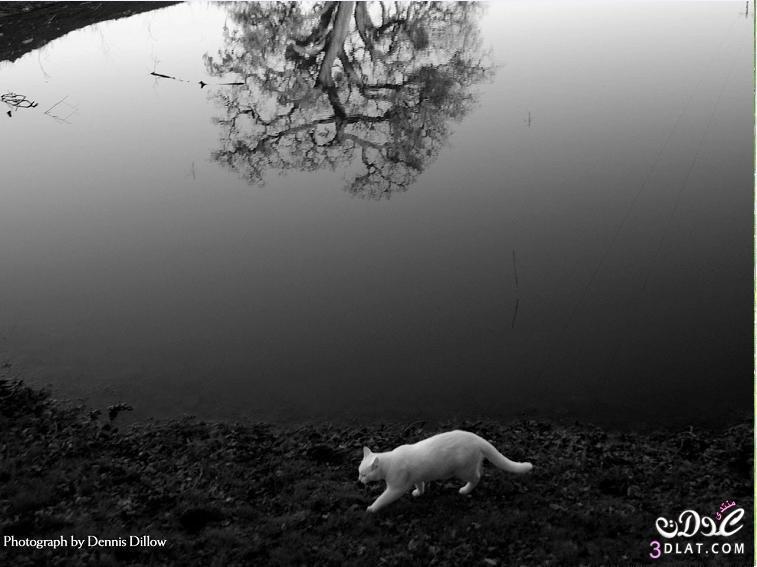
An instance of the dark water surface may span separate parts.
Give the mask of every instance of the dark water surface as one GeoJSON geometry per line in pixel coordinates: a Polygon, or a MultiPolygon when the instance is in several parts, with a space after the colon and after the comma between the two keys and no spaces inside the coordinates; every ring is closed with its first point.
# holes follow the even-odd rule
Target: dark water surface
{"type": "Polygon", "coordinates": [[[0,119],[0,354],[12,365],[6,373],[100,405],[121,400],[135,405],[139,416],[180,414],[277,420],[537,415],[623,424],[721,422],[745,415],[752,407],[752,15],[745,19],[743,3],[509,3],[443,16],[413,11],[392,52],[387,36],[375,39],[384,59],[371,69],[353,24],[344,51],[363,63],[364,82],[385,87],[361,90],[336,63],[333,88],[313,89],[315,72],[291,46],[315,25],[271,6],[178,5],[74,31],[13,63],[0,63],[0,91],[23,93],[40,105],[0,119]]]}

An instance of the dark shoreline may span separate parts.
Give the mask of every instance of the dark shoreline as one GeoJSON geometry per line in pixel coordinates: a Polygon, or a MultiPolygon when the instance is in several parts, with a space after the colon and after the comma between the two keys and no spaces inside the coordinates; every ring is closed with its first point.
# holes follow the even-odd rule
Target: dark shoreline
{"type": "MultiPolygon", "coordinates": [[[[340,565],[345,564],[523,565],[626,564],[648,562],[649,542],[658,538],[654,521],[661,515],[671,517],[686,509],[713,514],[723,500],[734,500],[746,511],[742,533],[746,554],[710,564],[753,565],[753,430],[751,422],[717,430],[687,430],[676,432],[612,432],[588,425],[560,425],[532,420],[459,422],[432,429],[416,424],[386,424],[361,427],[323,423],[297,427],[262,424],[235,424],[187,419],[144,422],[120,429],[108,416],[95,415],[85,406],[54,401],[47,393],[16,382],[0,381],[0,537],[32,538],[87,537],[117,540],[137,536],[168,540],[165,546],[125,546],[43,549],[0,547],[0,558],[13,565],[56,564],[340,565]],[[472,430],[494,442],[509,458],[534,462],[534,473],[520,477],[486,466],[483,480],[470,497],[459,496],[455,482],[434,483],[427,494],[416,500],[408,495],[375,516],[364,511],[383,487],[377,484],[364,488],[355,482],[363,443],[381,451],[454,427],[472,430]]],[[[679,557],[694,565],[698,556],[679,557]]]]}
{"type": "Polygon", "coordinates": [[[121,1],[89,2],[7,2],[0,2],[0,61],[15,61],[27,53],[44,46],[48,43],[75,30],[104,21],[122,18],[172,5],[179,2],[125,2],[121,1]]]}

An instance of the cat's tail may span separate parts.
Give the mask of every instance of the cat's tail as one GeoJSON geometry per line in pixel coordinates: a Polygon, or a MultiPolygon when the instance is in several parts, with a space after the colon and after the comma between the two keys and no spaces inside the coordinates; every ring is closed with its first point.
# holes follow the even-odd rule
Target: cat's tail
{"type": "Polygon", "coordinates": [[[533,466],[530,462],[514,462],[503,455],[491,444],[483,439],[482,452],[485,458],[500,469],[514,473],[526,473],[532,470],[533,466]]]}

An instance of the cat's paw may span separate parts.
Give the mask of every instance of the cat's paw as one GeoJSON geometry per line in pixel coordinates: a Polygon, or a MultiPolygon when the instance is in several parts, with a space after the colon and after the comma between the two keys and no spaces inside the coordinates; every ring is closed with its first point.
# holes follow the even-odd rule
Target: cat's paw
{"type": "Polygon", "coordinates": [[[370,505],[366,508],[366,512],[371,513],[375,513],[375,510],[372,505],[370,505]]]}
{"type": "Polygon", "coordinates": [[[412,492],[412,496],[415,497],[419,497],[421,494],[420,490],[416,488],[412,492]]]}

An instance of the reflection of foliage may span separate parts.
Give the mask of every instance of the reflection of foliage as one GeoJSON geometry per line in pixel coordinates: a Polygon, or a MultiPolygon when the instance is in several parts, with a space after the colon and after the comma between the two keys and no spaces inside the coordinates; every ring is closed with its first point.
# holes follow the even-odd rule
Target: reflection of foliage
{"type": "Polygon", "coordinates": [[[226,116],[220,120],[226,134],[213,158],[242,172],[250,182],[261,182],[267,169],[313,171],[358,163],[362,169],[349,182],[350,193],[377,199],[406,189],[435,157],[449,134],[449,121],[462,119],[473,103],[471,86],[487,77],[491,71],[482,61],[476,23],[481,7],[472,3],[436,3],[332,2],[312,3],[232,3],[228,8],[233,27],[225,30],[226,48],[215,57],[206,56],[206,65],[213,75],[238,74],[245,84],[216,94],[226,109],[226,116]]]}

